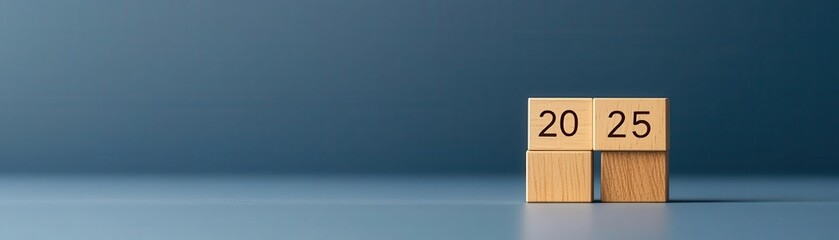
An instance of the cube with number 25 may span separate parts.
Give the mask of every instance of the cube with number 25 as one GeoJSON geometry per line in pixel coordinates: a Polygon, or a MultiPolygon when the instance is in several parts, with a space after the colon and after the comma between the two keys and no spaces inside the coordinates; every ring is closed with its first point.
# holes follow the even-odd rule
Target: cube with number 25
{"type": "Polygon", "coordinates": [[[595,119],[594,140],[594,150],[607,151],[668,151],[668,129],[668,100],[664,98],[594,98],[595,119]]]}

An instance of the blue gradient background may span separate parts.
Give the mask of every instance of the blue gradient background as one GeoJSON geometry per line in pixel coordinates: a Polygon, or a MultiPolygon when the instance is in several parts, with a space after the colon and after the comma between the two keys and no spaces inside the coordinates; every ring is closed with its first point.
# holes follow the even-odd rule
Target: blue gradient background
{"type": "Polygon", "coordinates": [[[663,96],[671,98],[671,174],[837,174],[839,169],[834,152],[838,117],[834,95],[839,88],[839,1],[675,1],[653,0],[625,1],[461,1],[344,0],[266,1],[34,1],[0,1],[0,171],[16,173],[233,173],[298,174],[321,173],[438,174],[460,173],[522,174],[524,170],[526,99],[530,96],[663,96]]]}

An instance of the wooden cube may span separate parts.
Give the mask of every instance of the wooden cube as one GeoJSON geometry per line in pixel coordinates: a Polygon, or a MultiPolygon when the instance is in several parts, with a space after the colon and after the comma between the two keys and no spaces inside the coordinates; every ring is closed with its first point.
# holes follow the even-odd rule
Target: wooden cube
{"type": "Polygon", "coordinates": [[[527,151],[526,156],[526,198],[527,202],[591,202],[593,198],[592,151],[527,151]]]}
{"type": "Polygon", "coordinates": [[[612,152],[605,151],[601,153],[601,202],[664,202],[668,201],[669,190],[668,169],[668,153],[663,151],[649,152],[628,151],[612,152]]]}
{"type": "Polygon", "coordinates": [[[593,102],[591,98],[530,98],[528,110],[528,150],[593,150],[593,102]]]}
{"type": "Polygon", "coordinates": [[[595,121],[594,128],[594,150],[611,151],[667,151],[669,146],[669,127],[668,100],[664,98],[594,98],[595,121]]]}

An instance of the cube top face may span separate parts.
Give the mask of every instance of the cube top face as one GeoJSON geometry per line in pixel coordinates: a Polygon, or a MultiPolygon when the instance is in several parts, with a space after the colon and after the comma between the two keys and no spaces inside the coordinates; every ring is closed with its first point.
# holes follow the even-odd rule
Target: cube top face
{"type": "Polygon", "coordinates": [[[669,126],[668,99],[664,98],[594,98],[595,121],[594,138],[594,150],[609,151],[666,151],[669,147],[669,126]]]}
{"type": "Polygon", "coordinates": [[[590,98],[528,98],[528,150],[593,150],[593,100],[590,98]]]}

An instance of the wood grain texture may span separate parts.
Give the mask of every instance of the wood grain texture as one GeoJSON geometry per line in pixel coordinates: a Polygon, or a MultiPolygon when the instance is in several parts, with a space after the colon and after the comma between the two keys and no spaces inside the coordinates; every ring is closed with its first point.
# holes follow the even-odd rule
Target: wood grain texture
{"type": "Polygon", "coordinates": [[[669,104],[667,98],[594,98],[594,122],[594,150],[611,151],[667,151],[669,147],[669,104]],[[609,137],[610,133],[614,136],[609,137]],[[613,113],[617,111],[621,113],[613,113]]]}
{"type": "Polygon", "coordinates": [[[666,202],[669,198],[668,153],[663,151],[651,152],[636,152],[623,151],[619,152],[601,152],[601,202],[666,202]]]}
{"type": "Polygon", "coordinates": [[[593,103],[592,98],[529,98],[528,102],[528,150],[593,150],[593,103]],[[555,136],[540,136],[540,133],[547,128],[546,132],[555,136]],[[545,111],[550,111],[554,114],[541,114],[545,111]],[[563,116],[565,111],[574,111],[568,113],[563,116]],[[551,120],[555,121],[551,125],[551,120]]]}
{"type": "Polygon", "coordinates": [[[591,202],[593,198],[592,151],[527,151],[526,155],[526,198],[527,202],[591,202]]]}

